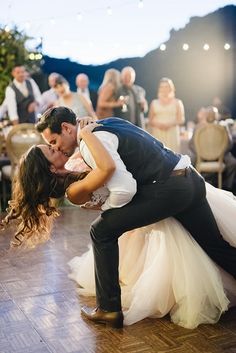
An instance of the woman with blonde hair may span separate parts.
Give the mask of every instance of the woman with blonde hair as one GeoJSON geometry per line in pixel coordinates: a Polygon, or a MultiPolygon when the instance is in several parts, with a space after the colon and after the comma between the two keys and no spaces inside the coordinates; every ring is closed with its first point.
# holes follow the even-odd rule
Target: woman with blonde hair
{"type": "Polygon", "coordinates": [[[118,70],[114,69],[110,68],[112,69],[109,69],[105,72],[103,81],[99,89],[98,95],[97,108],[96,113],[99,119],[101,119],[109,117],[114,116],[113,108],[120,107],[124,105],[124,99],[120,99],[116,100],[116,94],[121,83],[120,82],[120,73],[118,70]]]}
{"type": "Polygon", "coordinates": [[[179,128],[185,121],[183,102],[175,97],[175,87],[172,80],[168,78],[162,78],[160,81],[157,94],[157,99],[155,99],[151,102],[149,114],[149,125],[151,134],[163,143],[167,147],[171,149],[176,152],[180,152],[180,130],[179,128]]]}

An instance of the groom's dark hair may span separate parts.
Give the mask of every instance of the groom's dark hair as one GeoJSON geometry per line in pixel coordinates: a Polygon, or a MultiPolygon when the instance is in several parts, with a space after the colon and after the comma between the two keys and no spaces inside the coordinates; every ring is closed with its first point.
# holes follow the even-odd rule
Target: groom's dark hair
{"type": "Polygon", "coordinates": [[[46,111],[40,118],[38,123],[36,124],[36,128],[38,132],[42,133],[45,129],[49,128],[52,133],[62,134],[61,133],[61,125],[64,121],[73,125],[76,125],[76,116],[74,112],[70,109],[66,107],[54,107],[56,108],[51,108],[46,111]]]}

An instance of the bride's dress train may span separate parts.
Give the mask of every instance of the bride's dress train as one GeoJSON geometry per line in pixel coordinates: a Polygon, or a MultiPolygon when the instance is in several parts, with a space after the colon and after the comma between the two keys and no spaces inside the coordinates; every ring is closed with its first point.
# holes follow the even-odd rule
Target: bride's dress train
{"type": "MultiPolygon", "coordinates": [[[[162,317],[170,312],[172,322],[187,328],[194,328],[203,323],[214,323],[218,321],[222,313],[228,309],[229,305],[236,304],[236,282],[233,277],[218,268],[183,227],[172,217],[155,224],[125,233],[119,240],[120,256],[120,280],[122,295],[122,304],[124,312],[124,324],[129,325],[148,317],[162,317]]],[[[207,184],[207,197],[223,236],[231,245],[236,246],[236,201],[231,194],[224,192],[207,184]]],[[[81,295],[95,295],[93,256],[91,245],[89,250],[80,257],[73,258],[69,263],[71,270],[70,278],[74,279],[82,288],[77,289],[81,295]]]]}

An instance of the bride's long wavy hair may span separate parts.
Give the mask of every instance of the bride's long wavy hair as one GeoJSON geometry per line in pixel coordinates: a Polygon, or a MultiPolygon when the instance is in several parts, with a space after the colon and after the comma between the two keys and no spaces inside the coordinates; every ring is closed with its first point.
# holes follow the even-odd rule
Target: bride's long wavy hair
{"type": "Polygon", "coordinates": [[[49,239],[53,221],[59,214],[55,200],[64,196],[65,191],[69,184],[85,177],[87,173],[74,174],[69,172],[64,176],[59,176],[51,172],[50,167],[51,165],[42,152],[37,146],[33,146],[27,153],[23,155],[20,161],[18,171],[12,183],[12,198],[9,202],[9,207],[7,210],[7,215],[2,222],[4,226],[15,220],[17,224],[17,228],[13,239],[10,246],[22,246],[23,244],[27,247],[32,247],[49,239]]]}

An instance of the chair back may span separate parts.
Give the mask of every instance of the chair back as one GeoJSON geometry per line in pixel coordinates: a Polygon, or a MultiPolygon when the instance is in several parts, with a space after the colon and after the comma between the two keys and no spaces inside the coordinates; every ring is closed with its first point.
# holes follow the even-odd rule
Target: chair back
{"type": "Polygon", "coordinates": [[[6,148],[7,154],[11,162],[12,170],[11,175],[13,176],[15,172],[15,169],[18,164],[21,157],[31,146],[36,144],[44,143],[40,134],[36,129],[34,124],[26,123],[22,123],[24,124],[19,124],[14,126],[9,132],[7,136],[6,143],[6,148]]]}
{"type": "Polygon", "coordinates": [[[197,163],[203,160],[208,161],[223,161],[224,155],[226,150],[228,146],[229,141],[228,134],[225,127],[215,124],[209,123],[197,129],[194,135],[194,142],[196,150],[197,158],[197,163]]]}

